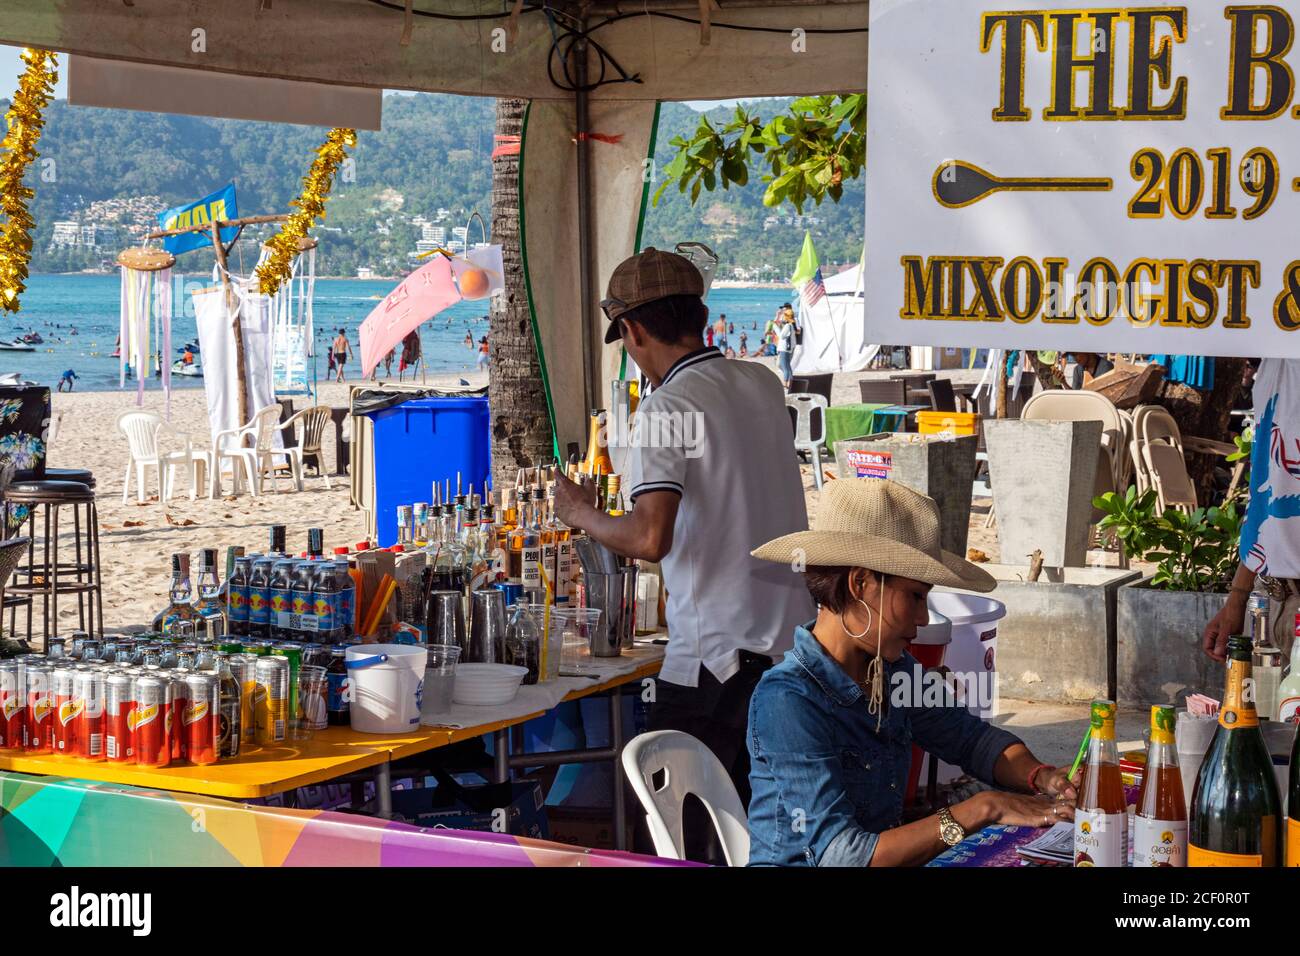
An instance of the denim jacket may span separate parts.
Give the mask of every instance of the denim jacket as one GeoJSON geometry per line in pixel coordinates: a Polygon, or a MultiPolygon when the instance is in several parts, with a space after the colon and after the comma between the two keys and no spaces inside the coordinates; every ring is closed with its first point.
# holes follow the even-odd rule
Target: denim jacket
{"type": "Polygon", "coordinates": [[[962,706],[914,706],[910,691],[902,707],[889,702],[895,673],[920,674],[920,664],[908,653],[885,669],[886,709],[879,731],[876,716],[868,713],[868,698],[812,635],[810,625],[795,629],[795,648],[761,678],[751,699],[747,741],[751,760],[750,865],[864,866],[870,863],[881,831],[900,825],[913,743],[992,785],[996,759],[1019,738],[985,723],[962,706]]]}

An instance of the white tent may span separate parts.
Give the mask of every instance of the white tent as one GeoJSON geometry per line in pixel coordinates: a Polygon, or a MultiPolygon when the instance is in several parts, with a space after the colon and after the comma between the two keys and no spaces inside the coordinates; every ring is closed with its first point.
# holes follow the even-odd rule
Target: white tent
{"type": "MultiPolygon", "coordinates": [[[[331,85],[345,88],[398,89],[531,99],[519,154],[523,267],[559,444],[585,440],[587,408],[604,396],[619,367],[619,346],[604,346],[599,293],[616,264],[639,247],[645,209],[656,182],[653,158],[658,102],[862,91],[866,89],[868,4],[859,0],[727,0],[724,10],[708,0],[642,0],[631,6],[563,0],[514,8],[502,0],[281,0],[268,3],[213,0],[110,2],[103,0],[61,0],[54,13],[48,0],[4,0],[0,42],[166,68],[331,85]],[[591,139],[587,132],[622,136],[617,144],[591,139]]],[[[117,105],[141,107],[139,85],[123,93],[117,105]]],[[[290,98],[285,96],[286,120],[304,122],[290,98]]],[[[845,320],[845,343],[851,350],[853,321],[845,320]]],[[[319,123],[321,102],[314,91],[312,117],[319,123]]]]}
{"type": "Polygon", "coordinates": [[[792,359],[792,368],[795,373],[804,375],[864,370],[879,351],[879,346],[866,340],[865,299],[859,294],[827,295],[810,309],[800,308],[800,320],[803,330],[803,341],[795,349],[792,359]]]}

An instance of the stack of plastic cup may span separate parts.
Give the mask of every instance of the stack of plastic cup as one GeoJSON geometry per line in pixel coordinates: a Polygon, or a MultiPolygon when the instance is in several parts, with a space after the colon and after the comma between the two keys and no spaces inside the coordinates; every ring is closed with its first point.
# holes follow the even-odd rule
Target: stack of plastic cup
{"type": "Polygon", "coordinates": [[[453,700],[456,668],[461,654],[461,647],[449,644],[431,644],[427,646],[428,653],[421,702],[421,723],[437,726],[437,717],[450,713],[453,700]]]}

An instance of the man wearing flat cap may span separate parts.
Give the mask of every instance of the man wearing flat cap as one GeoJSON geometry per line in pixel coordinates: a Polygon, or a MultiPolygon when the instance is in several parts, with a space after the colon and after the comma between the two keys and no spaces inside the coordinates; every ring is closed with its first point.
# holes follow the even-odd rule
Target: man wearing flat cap
{"type": "Polygon", "coordinates": [[[667,595],[668,648],[650,714],[651,730],[681,730],[703,741],[720,760],[747,804],[749,763],[745,740],[749,700],[760,676],[791,648],[794,628],[814,616],[812,601],[797,575],[753,557],[750,552],[768,539],[808,528],[803,485],[795,457],[781,383],[763,364],[731,361],[702,341],[708,317],[701,274],[687,258],[649,247],[621,263],[611,276],[602,308],[610,322],[605,343],[621,342],[654,389],[641,403],[633,426],[623,484],[635,506],[627,516],[611,517],[593,506],[591,489],[560,480],[556,505],[561,519],[625,556],[660,562],[667,595]]]}

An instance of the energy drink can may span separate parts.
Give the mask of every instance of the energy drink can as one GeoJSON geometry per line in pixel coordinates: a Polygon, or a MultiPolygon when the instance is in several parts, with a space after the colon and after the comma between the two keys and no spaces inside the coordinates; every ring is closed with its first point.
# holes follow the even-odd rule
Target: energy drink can
{"type": "Polygon", "coordinates": [[[27,705],[25,681],[25,664],[16,660],[0,661],[0,749],[15,750],[24,748],[26,744],[27,716],[27,705]]]}
{"type": "Polygon", "coordinates": [[[166,767],[171,761],[170,731],[171,727],[172,683],[170,677],[153,672],[136,678],[133,683],[135,752],[137,765],[151,767],[166,767]]]}
{"type": "Polygon", "coordinates": [[[183,720],[189,700],[189,686],[186,680],[191,671],[177,669],[167,676],[171,682],[170,728],[169,733],[171,761],[179,761],[188,759],[188,740],[184,729],[183,720]]]}
{"type": "Polygon", "coordinates": [[[240,725],[242,741],[252,744],[257,737],[257,726],[254,702],[257,688],[255,667],[259,658],[252,654],[242,653],[229,655],[228,663],[231,672],[240,690],[240,725]]]}
{"type": "Polygon", "coordinates": [[[289,659],[279,656],[259,657],[255,666],[255,680],[254,703],[257,733],[256,740],[260,745],[271,745],[282,742],[286,739],[289,696],[289,659]]]}
{"type": "Polygon", "coordinates": [[[130,764],[135,762],[134,736],[135,708],[133,693],[133,678],[129,673],[118,671],[109,674],[105,681],[105,755],[109,762],[130,764]]]}
{"type": "Polygon", "coordinates": [[[188,696],[183,718],[187,757],[192,764],[207,765],[218,761],[219,716],[220,712],[219,681],[215,675],[204,673],[189,673],[185,678],[188,696]]]}
{"type": "Polygon", "coordinates": [[[272,655],[284,657],[289,661],[289,693],[288,704],[290,713],[297,713],[297,705],[298,677],[303,661],[303,652],[302,645],[290,642],[278,642],[272,651],[272,655]]]}
{"type": "Polygon", "coordinates": [[[79,670],[74,677],[74,697],[78,706],[78,715],[75,728],[76,754],[80,758],[97,761],[105,759],[104,737],[105,733],[105,674],[101,668],[79,670]]]}
{"type": "Polygon", "coordinates": [[[52,749],[55,754],[61,756],[74,756],[77,750],[76,737],[82,702],[78,701],[75,694],[75,677],[77,672],[70,666],[60,666],[53,670],[51,678],[51,693],[53,701],[54,716],[51,727],[52,749]]]}

